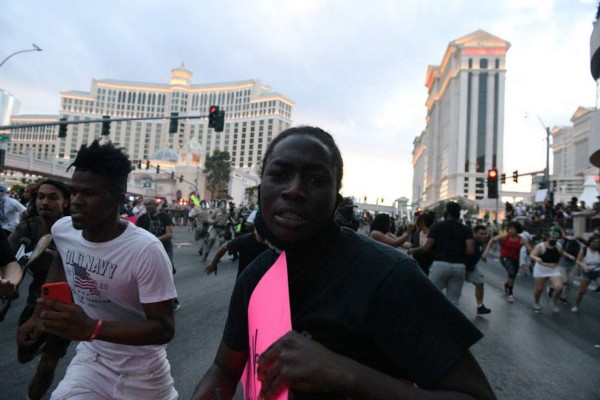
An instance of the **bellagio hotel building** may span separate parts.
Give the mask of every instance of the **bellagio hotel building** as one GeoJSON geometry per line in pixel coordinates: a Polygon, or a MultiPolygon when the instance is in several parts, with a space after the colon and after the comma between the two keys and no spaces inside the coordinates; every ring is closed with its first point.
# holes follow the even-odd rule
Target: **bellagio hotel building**
{"type": "MultiPolygon", "coordinates": [[[[165,119],[111,122],[109,140],[125,148],[131,160],[149,160],[160,149],[171,149],[176,152],[192,141],[198,142],[206,155],[211,155],[215,149],[229,152],[233,168],[253,170],[259,165],[270,141],[282,131],[291,126],[294,102],[264,85],[258,80],[205,84],[192,84],[192,73],[183,67],[171,70],[170,84],[132,82],[115,80],[92,80],[90,92],[70,91],[61,93],[59,115],[20,115],[11,117],[11,124],[54,122],[65,117],[69,121],[92,120],[100,119],[105,115],[116,118],[163,117],[165,119]],[[216,132],[208,126],[208,110],[210,105],[217,105],[226,112],[224,132],[216,132]],[[180,117],[191,116],[203,116],[203,118],[179,120],[177,133],[169,134],[169,116],[176,111],[180,117]]],[[[58,138],[58,126],[12,130],[8,151],[17,154],[33,153],[33,157],[48,160],[54,157],[61,163],[70,163],[81,145],[86,144],[101,136],[101,123],[69,124],[66,138],[58,138]]]]}

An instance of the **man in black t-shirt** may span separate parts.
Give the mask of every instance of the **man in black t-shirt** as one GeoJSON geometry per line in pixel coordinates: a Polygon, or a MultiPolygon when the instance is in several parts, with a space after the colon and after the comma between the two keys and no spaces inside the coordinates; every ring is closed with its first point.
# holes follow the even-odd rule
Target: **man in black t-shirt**
{"type": "MultiPolygon", "coordinates": [[[[260,383],[260,392],[248,394],[253,398],[274,398],[286,386],[294,399],[401,398],[476,398],[482,400],[495,399],[492,389],[468,348],[483,336],[432,284],[414,261],[395,249],[335,224],[334,213],[342,198],[340,194],[343,172],[343,163],[339,149],[330,135],[319,128],[300,126],[283,131],[269,145],[263,161],[259,193],[260,207],[254,226],[270,248],[247,267],[236,281],[221,343],[213,364],[196,387],[192,400],[214,398],[217,389],[225,400],[233,397],[245,365],[260,383]],[[260,328],[249,332],[248,306],[254,289],[282,251],[286,252],[287,282],[276,276],[270,277],[289,294],[291,329],[259,354],[254,345],[260,328]]],[[[247,382],[246,388],[252,390],[254,382],[247,382]]]]}
{"type": "Polygon", "coordinates": [[[469,228],[459,222],[460,214],[460,204],[448,201],[444,215],[445,219],[433,224],[429,232],[427,241],[424,246],[407,251],[411,255],[433,252],[433,263],[431,264],[429,276],[432,282],[441,290],[445,288],[448,299],[457,307],[465,279],[465,265],[466,257],[474,254],[474,245],[472,232],[469,228]]]}
{"type": "MultiPolygon", "coordinates": [[[[164,213],[158,211],[157,199],[150,197],[144,199],[144,204],[146,211],[146,213],[140,216],[137,221],[137,226],[143,228],[156,236],[162,243],[171,263],[173,274],[176,272],[173,259],[173,247],[172,243],[173,231],[173,223],[171,217],[164,213]]],[[[179,310],[180,304],[177,298],[174,298],[174,304],[175,310],[179,310]]]]}

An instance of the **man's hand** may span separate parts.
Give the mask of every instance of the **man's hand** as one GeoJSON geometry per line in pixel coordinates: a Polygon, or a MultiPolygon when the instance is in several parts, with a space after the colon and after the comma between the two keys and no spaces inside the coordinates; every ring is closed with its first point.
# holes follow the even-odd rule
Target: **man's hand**
{"type": "Polygon", "coordinates": [[[18,345],[25,346],[29,346],[34,345],[39,337],[42,333],[41,320],[33,315],[17,329],[17,341],[18,345]]]}
{"type": "Polygon", "coordinates": [[[321,393],[331,392],[339,382],[334,381],[333,377],[344,375],[335,372],[335,367],[340,365],[339,356],[320,344],[307,338],[296,332],[291,331],[278,340],[260,355],[258,362],[258,379],[262,382],[261,397],[267,399],[275,397],[284,387],[308,392],[321,393]]]}
{"type": "Polygon", "coordinates": [[[40,298],[36,301],[49,309],[42,310],[39,319],[42,332],[53,334],[66,339],[78,341],[86,341],[91,335],[94,330],[97,321],[87,316],[81,307],[74,305],[68,305],[48,299],[40,298]]]}
{"type": "Polygon", "coordinates": [[[218,271],[218,270],[217,266],[218,262],[210,262],[205,268],[205,272],[208,276],[209,275],[214,272],[216,276],[218,271]]]}
{"type": "Polygon", "coordinates": [[[485,262],[487,262],[488,258],[488,256],[487,252],[484,252],[481,257],[481,259],[485,262]]]}

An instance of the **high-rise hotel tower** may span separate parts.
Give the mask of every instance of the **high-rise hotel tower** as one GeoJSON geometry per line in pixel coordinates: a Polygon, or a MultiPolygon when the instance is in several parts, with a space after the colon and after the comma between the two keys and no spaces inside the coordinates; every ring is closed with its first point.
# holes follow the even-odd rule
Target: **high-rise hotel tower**
{"type": "Polygon", "coordinates": [[[481,30],[450,42],[440,65],[428,67],[425,85],[428,89],[426,127],[419,137],[414,139],[413,158],[414,173],[413,182],[413,204],[424,207],[449,199],[463,197],[481,204],[487,195],[486,179],[488,170],[493,167],[502,172],[505,86],[505,57],[510,46],[508,42],[481,30]]]}

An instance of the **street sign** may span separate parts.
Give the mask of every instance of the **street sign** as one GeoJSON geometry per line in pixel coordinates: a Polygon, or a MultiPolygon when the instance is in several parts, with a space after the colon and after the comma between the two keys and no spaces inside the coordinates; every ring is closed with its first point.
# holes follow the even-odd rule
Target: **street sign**
{"type": "Polygon", "coordinates": [[[10,142],[10,135],[6,134],[0,134],[0,143],[10,142]]]}

